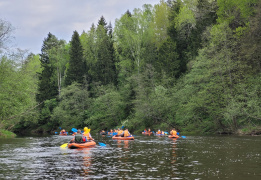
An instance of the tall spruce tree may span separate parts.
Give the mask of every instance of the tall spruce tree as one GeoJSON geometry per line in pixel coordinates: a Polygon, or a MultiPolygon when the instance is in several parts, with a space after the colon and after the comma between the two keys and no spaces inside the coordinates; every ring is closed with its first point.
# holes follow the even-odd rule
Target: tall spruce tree
{"type": "Polygon", "coordinates": [[[55,99],[58,94],[57,81],[55,71],[55,67],[50,61],[49,54],[49,50],[59,45],[59,41],[58,40],[53,34],[49,33],[47,37],[44,40],[40,56],[41,66],[43,69],[41,73],[39,75],[39,80],[38,89],[39,93],[36,96],[37,101],[40,103],[46,100],[53,99],[54,97],[55,99]]]}
{"type": "Polygon", "coordinates": [[[81,84],[84,82],[84,76],[86,73],[86,63],[84,62],[83,49],[83,48],[80,41],[79,35],[77,31],[74,31],[71,41],[71,45],[69,54],[70,56],[69,62],[69,66],[67,72],[65,80],[65,84],[67,85],[71,85],[73,81],[74,82],[77,82],[81,84]]]}
{"type": "Polygon", "coordinates": [[[104,85],[110,84],[111,83],[115,83],[116,79],[116,70],[114,62],[114,50],[113,45],[111,27],[109,33],[107,33],[108,31],[108,27],[106,26],[107,24],[103,16],[102,16],[100,20],[99,21],[96,33],[97,33],[97,60],[95,70],[96,68],[96,74],[93,80],[97,82],[99,81],[104,85]]]}

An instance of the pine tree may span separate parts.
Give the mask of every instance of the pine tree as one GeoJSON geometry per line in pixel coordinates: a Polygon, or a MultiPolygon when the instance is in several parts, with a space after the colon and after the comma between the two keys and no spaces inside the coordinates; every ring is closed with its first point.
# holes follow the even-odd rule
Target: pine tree
{"type": "Polygon", "coordinates": [[[74,31],[71,42],[71,46],[69,54],[70,56],[69,62],[69,66],[67,72],[65,80],[65,84],[67,85],[71,85],[73,81],[74,82],[77,82],[81,84],[84,82],[84,76],[86,73],[86,64],[84,61],[83,52],[83,48],[80,41],[79,35],[77,31],[74,31]]]}

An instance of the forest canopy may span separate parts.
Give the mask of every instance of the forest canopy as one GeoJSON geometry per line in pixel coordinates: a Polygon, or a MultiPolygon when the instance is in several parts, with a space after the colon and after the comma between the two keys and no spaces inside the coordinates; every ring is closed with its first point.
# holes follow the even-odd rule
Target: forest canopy
{"type": "Polygon", "coordinates": [[[179,131],[190,133],[254,133],[260,130],[261,122],[261,35],[261,2],[256,0],[161,0],[157,5],[144,4],[142,8],[136,8],[131,13],[128,9],[120,18],[115,20],[114,27],[102,15],[98,22],[80,34],[76,31],[72,32],[71,42],[66,42],[50,32],[44,39],[40,54],[34,54],[19,49],[11,55],[4,52],[13,29],[11,24],[0,19],[0,129],[8,130],[19,133],[32,131],[37,132],[54,132],[60,127],[65,129],[89,127],[94,130],[107,130],[123,126],[132,131],[142,131],[146,128],[168,130],[175,127],[179,131]]]}

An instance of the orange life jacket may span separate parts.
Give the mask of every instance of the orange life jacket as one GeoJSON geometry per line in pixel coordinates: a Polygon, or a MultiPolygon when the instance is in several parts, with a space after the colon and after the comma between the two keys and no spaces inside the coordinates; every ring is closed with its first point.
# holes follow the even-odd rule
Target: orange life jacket
{"type": "Polygon", "coordinates": [[[118,133],[118,135],[122,134],[123,130],[119,130],[118,133]]]}
{"type": "Polygon", "coordinates": [[[174,130],[173,130],[169,133],[172,135],[177,135],[177,132],[174,130]]]}
{"type": "Polygon", "coordinates": [[[161,131],[158,131],[157,134],[161,134],[161,131]]]}
{"type": "Polygon", "coordinates": [[[124,132],[124,137],[126,137],[130,136],[129,132],[130,131],[126,130],[124,132]]]}

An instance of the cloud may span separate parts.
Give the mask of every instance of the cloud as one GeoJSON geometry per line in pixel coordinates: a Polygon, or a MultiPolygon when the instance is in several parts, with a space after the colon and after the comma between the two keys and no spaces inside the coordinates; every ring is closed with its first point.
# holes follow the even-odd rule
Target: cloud
{"type": "Polygon", "coordinates": [[[160,0],[8,0],[0,2],[0,18],[9,22],[17,29],[15,34],[17,46],[22,49],[28,49],[34,53],[40,53],[42,42],[49,32],[57,36],[57,38],[66,40],[68,42],[70,40],[74,30],[77,30],[80,34],[83,30],[88,31],[93,23],[96,25],[101,16],[104,16],[105,20],[114,24],[116,18],[120,18],[128,9],[131,11],[135,8],[142,8],[142,4],[158,4],[160,0]]]}

